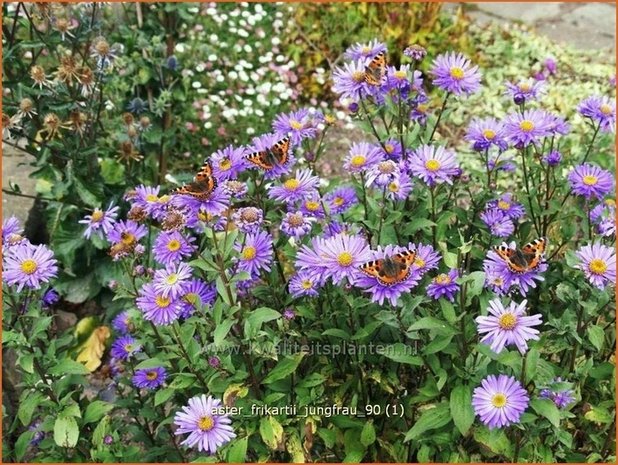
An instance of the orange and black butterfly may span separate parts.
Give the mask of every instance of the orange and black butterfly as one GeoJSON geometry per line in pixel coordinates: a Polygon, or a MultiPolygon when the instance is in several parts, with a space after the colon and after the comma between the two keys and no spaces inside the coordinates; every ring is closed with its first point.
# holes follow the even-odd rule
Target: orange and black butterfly
{"type": "Polygon", "coordinates": [[[218,184],[216,179],[213,174],[212,168],[209,162],[206,162],[195,177],[195,181],[178,188],[171,193],[178,195],[188,195],[200,200],[205,200],[209,199],[218,184]]]}
{"type": "Polygon", "coordinates": [[[409,276],[416,256],[416,252],[410,250],[406,250],[388,257],[371,261],[364,264],[359,267],[361,271],[367,275],[377,279],[379,283],[385,286],[390,286],[405,281],[409,276]]]}
{"type": "Polygon", "coordinates": [[[494,250],[507,265],[512,272],[520,274],[535,270],[541,263],[547,246],[547,239],[543,237],[527,244],[520,249],[516,248],[514,249],[510,248],[505,245],[495,246],[494,250]]]}
{"type": "Polygon", "coordinates": [[[286,137],[277,142],[268,150],[251,153],[245,157],[252,164],[264,170],[269,171],[276,167],[276,166],[285,165],[289,159],[290,137],[286,135],[286,137]]]}
{"type": "Polygon", "coordinates": [[[385,52],[381,52],[373,58],[369,64],[365,68],[365,74],[364,78],[366,83],[372,86],[380,86],[383,82],[384,78],[386,75],[386,57],[385,52]]]}

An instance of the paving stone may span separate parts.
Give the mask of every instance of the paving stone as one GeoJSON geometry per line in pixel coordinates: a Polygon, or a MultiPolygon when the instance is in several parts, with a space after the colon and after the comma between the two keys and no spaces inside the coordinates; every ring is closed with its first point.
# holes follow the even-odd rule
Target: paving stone
{"type": "Polygon", "coordinates": [[[615,19],[616,9],[614,5],[603,3],[586,3],[563,16],[561,20],[572,24],[581,28],[610,36],[615,36],[616,32],[616,23],[615,19]]]}
{"type": "MultiPolygon", "coordinates": [[[[36,193],[35,188],[36,181],[28,177],[33,168],[25,164],[30,160],[30,156],[24,152],[4,144],[3,143],[2,158],[2,187],[9,188],[9,183],[18,184],[23,194],[33,195],[36,193]]],[[[2,212],[3,218],[7,218],[12,215],[16,216],[20,221],[22,225],[25,224],[29,211],[33,204],[33,200],[28,198],[14,196],[2,193],[2,212]]]]}
{"type": "Polygon", "coordinates": [[[521,21],[527,23],[533,23],[537,21],[555,17],[559,15],[561,11],[560,7],[560,3],[552,2],[554,3],[545,2],[523,3],[491,2],[489,3],[479,3],[475,5],[479,10],[497,17],[513,21],[521,21]]]}

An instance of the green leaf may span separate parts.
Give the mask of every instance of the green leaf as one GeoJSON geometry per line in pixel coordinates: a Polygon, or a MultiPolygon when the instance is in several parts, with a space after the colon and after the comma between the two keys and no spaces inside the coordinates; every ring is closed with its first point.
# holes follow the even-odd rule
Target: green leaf
{"type": "Polygon", "coordinates": [[[282,379],[286,377],[295,371],[305,355],[304,351],[289,357],[287,357],[280,361],[278,363],[270,373],[263,379],[263,384],[269,384],[282,379]]]}
{"type": "Polygon", "coordinates": [[[250,338],[255,337],[263,324],[270,321],[280,318],[281,314],[275,310],[265,307],[261,307],[249,313],[245,321],[245,337],[250,338]]]}
{"type": "Polygon", "coordinates": [[[546,399],[540,399],[532,399],[530,402],[531,407],[540,415],[544,417],[550,421],[552,425],[558,428],[560,425],[560,413],[557,407],[552,400],[546,399]]]}
{"type": "Polygon", "coordinates": [[[461,434],[465,436],[474,422],[475,414],[472,405],[472,395],[471,388],[467,385],[458,385],[451,391],[450,400],[450,409],[452,418],[455,425],[461,434]]]}
{"type": "Polygon", "coordinates": [[[369,420],[371,421],[366,422],[361,432],[360,440],[363,445],[367,447],[374,443],[376,439],[376,435],[374,426],[373,421],[369,420]]]}
{"type": "Polygon", "coordinates": [[[83,423],[86,424],[98,421],[102,418],[115,407],[113,404],[99,400],[96,400],[89,404],[85,411],[83,419],[83,423]]]}
{"type": "MultiPolygon", "coordinates": [[[[419,366],[423,366],[423,361],[421,357],[410,354],[415,350],[412,346],[406,345],[402,343],[396,343],[391,345],[390,345],[383,348],[383,355],[388,358],[396,362],[419,366]]],[[[379,354],[381,351],[376,352],[379,354]]]]}
{"type": "Polygon", "coordinates": [[[105,436],[107,435],[110,422],[110,417],[105,415],[97,425],[93,432],[92,439],[93,444],[98,447],[102,446],[104,441],[105,436]]]}
{"type": "Polygon", "coordinates": [[[84,375],[89,373],[89,371],[83,364],[70,359],[64,359],[54,366],[49,369],[49,373],[53,376],[62,376],[70,374],[79,374],[84,375]]]}
{"type": "Polygon", "coordinates": [[[487,427],[483,426],[475,430],[474,435],[474,440],[486,447],[495,454],[497,454],[510,459],[513,454],[513,447],[504,430],[500,429],[489,430],[487,427]]]}
{"type": "Polygon", "coordinates": [[[39,391],[25,393],[25,399],[22,394],[22,400],[19,406],[18,410],[17,415],[19,419],[24,426],[28,426],[30,424],[33,413],[40,403],[44,400],[44,397],[39,391]]]}
{"type": "Polygon", "coordinates": [[[264,442],[270,449],[275,450],[279,447],[283,439],[283,428],[279,422],[276,418],[272,416],[264,417],[260,420],[260,425],[259,429],[261,437],[264,442]]]}
{"type": "Polygon", "coordinates": [[[170,366],[168,361],[165,361],[158,358],[150,358],[141,362],[134,367],[135,370],[141,369],[145,369],[170,366]]]}
{"type": "Polygon", "coordinates": [[[246,456],[248,441],[248,436],[240,439],[235,440],[233,444],[228,448],[227,461],[229,463],[246,463],[246,456]]]}
{"type": "Polygon", "coordinates": [[[610,424],[613,420],[613,415],[605,408],[598,406],[593,406],[589,411],[585,413],[584,417],[588,420],[597,423],[610,424]]]}
{"type": "Polygon", "coordinates": [[[439,334],[448,335],[454,334],[456,331],[445,322],[434,317],[425,317],[420,319],[408,328],[408,331],[413,331],[417,330],[426,329],[432,330],[439,334]]]}
{"type": "Polygon", "coordinates": [[[79,436],[79,427],[74,417],[59,416],[54,423],[54,440],[57,446],[71,448],[76,446],[79,436]]]}
{"type": "Polygon", "coordinates": [[[592,344],[597,350],[597,351],[601,351],[602,347],[603,347],[605,338],[605,334],[602,327],[596,325],[592,325],[587,328],[587,335],[589,340],[592,344]]]}
{"type": "Polygon", "coordinates": [[[425,432],[443,427],[449,423],[451,419],[449,405],[446,403],[441,403],[434,407],[424,411],[413,426],[407,433],[404,439],[404,443],[418,438],[425,432]]]}
{"type": "Polygon", "coordinates": [[[235,321],[227,319],[229,320],[224,320],[221,324],[216,327],[213,333],[213,340],[215,347],[220,346],[229,332],[233,325],[235,321]]]}
{"type": "Polygon", "coordinates": [[[154,405],[157,406],[166,402],[170,397],[174,395],[175,391],[174,389],[168,388],[158,390],[155,394],[154,401],[154,405]]]}
{"type": "Polygon", "coordinates": [[[75,178],[74,181],[74,186],[78,195],[85,204],[91,207],[99,208],[100,202],[99,198],[86,187],[79,179],[75,178]]]}
{"type": "MultiPolygon", "coordinates": [[[[30,444],[30,442],[33,438],[35,433],[34,431],[25,431],[20,435],[15,443],[14,450],[16,462],[21,462],[30,444]]],[[[4,456],[3,458],[9,458],[4,456]]]]}

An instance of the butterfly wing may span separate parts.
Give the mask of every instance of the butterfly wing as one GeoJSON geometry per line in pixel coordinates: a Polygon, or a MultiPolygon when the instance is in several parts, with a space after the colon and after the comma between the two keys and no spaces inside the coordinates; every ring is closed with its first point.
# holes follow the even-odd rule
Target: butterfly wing
{"type": "Polygon", "coordinates": [[[286,164],[289,158],[290,137],[286,136],[275,144],[271,149],[271,154],[275,157],[277,164],[282,165],[286,164]]]}
{"type": "Polygon", "coordinates": [[[368,262],[360,266],[360,270],[369,276],[376,278],[381,285],[390,286],[405,281],[409,276],[416,253],[408,250],[394,255],[394,256],[368,262]]]}
{"type": "Polygon", "coordinates": [[[544,238],[541,238],[525,245],[521,250],[517,249],[512,249],[503,245],[494,247],[494,251],[505,261],[511,271],[518,274],[522,274],[535,269],[539,266],[548,241],[544,238]]]}
{"type": "Polygon", "coordinates": [[[179,195],[188,195],[193,197],[199,200],[208,200],[213,192],[217,186],[216,178],[211,176],[204,179],[190,183],[176,189],[172,194],[179,195]]]}
{"type": "Polygon", "coordinates": [[[200,170],[196,175],[195,177],[195,181],[199,182],[204,180],[210,177],[213,177],[213,172],[211,164],[207,160],[204,164],[200,170]]]}
{"type": "Polygon", "coordinates": [[[384,78],[386,74],[386,59],[385,52],[381,52],[380,54],[376,55],[366,67],[365,70],[365,82],[372,86],[377,86],[381,85],[384,78]]]}
{"type": "Polygon", "coordinates": [[[260,151],[249,154],[245,157],[247,161],[260,168],[267,171],[271,170],[276,166],[286,164],[289,159],[290,136],[286,136],[275,144],[267,151],[260,151]]]}
{"type": "Polygon", "coordinates": [[[544,253],[546,249],[547,244],[547,240],[544,236],[531,242],[525,245],[522,249],[522,254],[527,266],[527,271],[535,270],[540,264],[543,258],[544,253]]]}

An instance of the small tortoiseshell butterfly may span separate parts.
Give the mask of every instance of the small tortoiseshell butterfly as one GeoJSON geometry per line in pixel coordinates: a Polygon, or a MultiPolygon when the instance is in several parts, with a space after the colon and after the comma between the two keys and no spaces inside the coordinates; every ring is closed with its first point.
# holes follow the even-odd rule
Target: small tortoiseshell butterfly
{"type": "Polygon", "coordinates": [[[268,150],[251,153],[245,157],[248,161],[262,169],[267,171],[271,170],[276,166],[282,165],[286,164],[289,158],[290,137],[286,135],[286,137],[277,142],[268,150]]]}
{"type": "Polygon", "coordinates": [[[388,257],[368,262],[360,266],[360,270],[369,276],[376,278],[381,285],[390,286],[405,281],[411,273],[411,267],[414,262],[416,255],[414,251],[407,250],[388,257]]]}
{"type": "Polygon", "coordinates": [[[179,195],[189,195],[200,200],[205,200],[209,199],[218,184],[216,179],[213,174],[212,168],[209,162],[206,162],[195,177],[195,181],[178,188],[173,191],[172,194],[179,195]]]}
{"type": "Polygon", "coordinates": [[[520,249],[512,249],[505,245],[495,246],[494,250],[507,265],[512,272],[520,274],[535,270],[541,263],[545,251],[547,246],[547,239],[543,237],[527,244],[520,249]]]}
{"type": "Polygon", "coordinates": [[[372,86],[379,86],[382,84],[383,80],[386,75],[386,61],[385,52],[381,52],[373,58],[371,62],[366,66],[365,70],[365,74],[364,78],[366,83],[372,86]]]}

